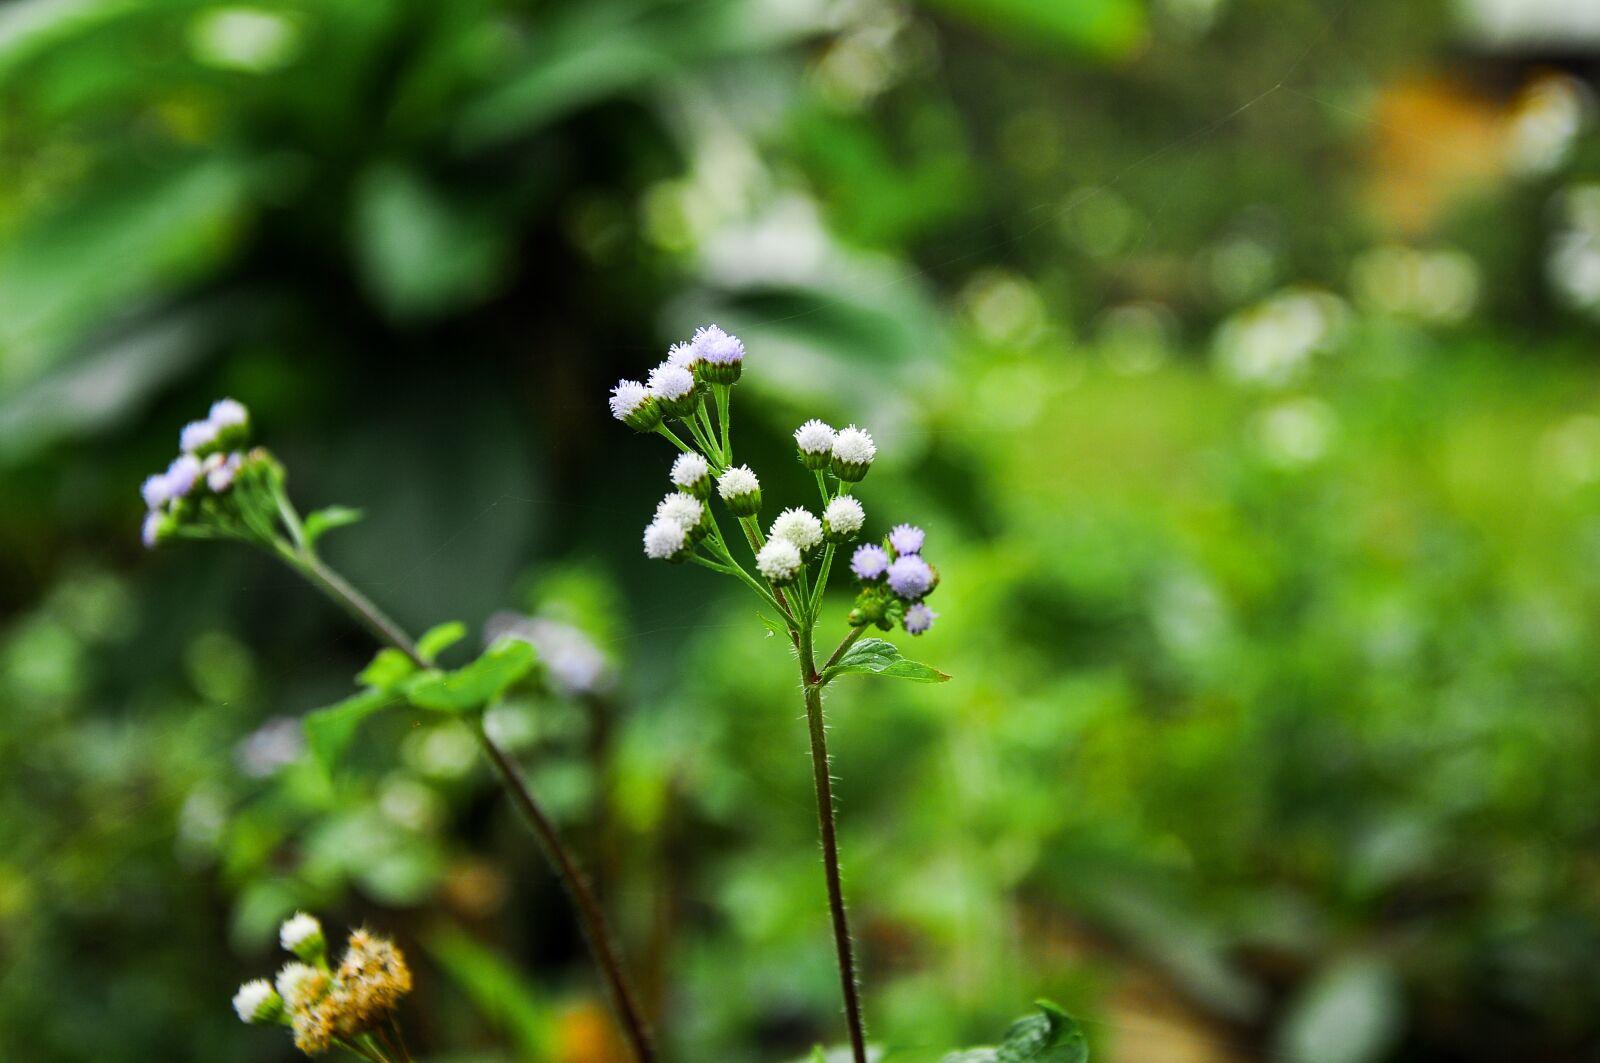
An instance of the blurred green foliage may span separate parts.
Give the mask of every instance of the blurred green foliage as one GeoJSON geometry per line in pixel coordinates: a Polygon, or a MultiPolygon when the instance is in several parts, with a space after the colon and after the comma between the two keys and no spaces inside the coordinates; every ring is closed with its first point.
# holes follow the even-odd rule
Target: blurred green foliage
{"type": "Polygon", "coordinates": [[[300,717],[345,696],[375,647],[305,588],[238,550],[138,550],[138,480],[171,452],[177,426],[222,392],[248,401],[303,506],[360,505],[367,519],[328,538],[328,558],[415,631],[461,616],[476,634],[502,608],[570,624],[604,653],[603,683],[507,700],[491,719],[592,867],[677,1059],[795,1059],[838,1029],[800,712],[784,652],[733,589],[637,554],[670,457],[608,422],[604,387],[645,370],[689,326],[715,317],[751,347],[738,441],[776,498],[805,496],[786,433],[810,415],[870,426],[883,456],[860,492],[874,527],[915,519],[939,544],[941,621],[914,654],[955,677],[943,685],[842,682],[830,699],[847,889],[860,933],[872,1035],[903,1053],[988,1042],[1039,993],[1063,1002],[1105,1060],[1589,1059],[1600,1044],[1596,646],[1600,618],[1600,425],[1583,264],[1600,255],[1593,116],[1542,169],[1500,173],[1441,200],[1420,232],[1387,221],[1370,190],[1394,179],[1384,133],[1414,149],[1453,144],[1447,124],[1395,131],[1382,106],[1395,83],[1457,72],[1476,87],[1511,84],[1544,56],[1494,53],[1462,37],[1445,6],[1189,0],[897,4],[671,0],[211,3],[194,0],[14,0],[0,15],[0,1059],[288,1059],[284,1044],[237,1024],[226,1000],[271,957],[275,922],[298,905],[392,930],[420,962],[413,1038],[437,1060],[617,1059],[565,905],[457,723],[401,710],[365,722],[332,774],[307,752],[300,717]]]}

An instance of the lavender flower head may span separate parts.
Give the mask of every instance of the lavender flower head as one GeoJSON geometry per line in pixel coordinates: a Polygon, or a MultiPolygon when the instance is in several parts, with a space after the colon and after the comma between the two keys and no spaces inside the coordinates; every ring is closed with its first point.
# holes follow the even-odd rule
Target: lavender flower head
{"type": "Polygon", "coordinates": [[[187,454],[196,454],[216,443],[219,435],[219,427],[209,420],[191,422],[185,425],[180,434],[180,449],[187,454]]]}
{"type": "Polygon", "coordinates": [[[624,379],[612,388],[608,402],[613,417],[620,421],[624,421],[639,410],[649,397],[649,392],[645,385],[637,381],[624,379]]]}
{"type": "Polygon", "coordinates": [[[714,323],[697,330],[692,341],[692,347],[700,359],[712,365],[727,365],[741,363],[745,356],[745,347],[737,337],[727,333],[714,323]]]}
{"type": "Polygon", "coordinates": [[[247,425],[249,418],[248,411],[244,405],[231,398],[223,398],[212,404],[208,416],[208,421],[220,431],[226,429],[247,425]]]}
{"type": "Polygon", "coordinates": [[[908,601],[915,601],[921,599],[932,589],[934,580],[931,568],[920,556],[912,554],[897,558],[887,569],[887,579],[890,589],[899,597],[908,601]]]}
{"type": "Polygon", "coordinates": [[[669,346],[667,361],[671,364],[692,371],[701,361],[702,356],[698,349],[691,343],[676,343],[669,346]]]}
{"type": "Polygon", "coordinates": [[[921,528],[908,524],[903,523],[894,527],[889,534],[889,541],[890,545],[898,555],[919,554],[924,544],[925,534],[921,528]]]}
{"type": "Polygon", "coordinates": [[[851,561],[851,570],[857,578],[866,581],[875,580],[882,577],[889,567],[889,559],[887,553],[882,547],[875,544],[864,544],[856,549],[851,561]]]}
{"type": "Polygon", "coordinates": [[[166,485],[170,499],[175,499],[186,495],[190,492],[201,475],[202,469],[200,460],[190,453],[185,453],[178,456],[170,465],[165,474],[166,485]]]}
{"type": "Polygon", "coordinates": [[[512,611],[493,614],[485,624],[484,633],[485,643],[490,644],[504,636],[528,642],[535,647],[551,684],[560,692],[568,697],[604,692],[614,685],[615,676],[610,660],[584,631],[568,623],[545,616],[528,617],[512,611]]]}
{"type": "Polygon", "coordinates": [[[676,401],[689,394],[694,388],[694,377],[690,370],[669,361],[660,364],[651,370],[648,376],[648,390],[659,399],[670,401],[676,401]]]}
{"type": "Polygon", "coordinates": [[[165,514],[159,510],[150,510],[144,519],[141,529],[141,540],[146,549],[153,549],[157,544],[160,538],[167,518],[165,514]]]}
{"type": "Polygon", "coordinates": [[[206,464],[206,478],[209,489],[214,493],[223,493],[231,487],[242,465],[242,455],[236,452],[225,456],[216,453],[206,464]]]}
{"type": "Polygon", "coordinates": [[[141,495],[148,510],[154,510],[160,508],[172,499],[167,477],[165,473],[158,473],[147,477],[141,486],[141,495]]]}
{"type": "Polygon", "coordinates": [[[905,612],[902,623],[907,633],[916,636],[926,633],[933,625],[939,614],[931,610],[926,604],[919,602],[908,607],[905,612]]]}

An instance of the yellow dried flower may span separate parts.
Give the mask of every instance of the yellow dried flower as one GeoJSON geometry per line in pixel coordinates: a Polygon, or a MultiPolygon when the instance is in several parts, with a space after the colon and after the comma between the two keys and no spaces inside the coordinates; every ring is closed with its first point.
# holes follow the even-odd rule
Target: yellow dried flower
{"type": "Polygon", "coordinates": [[[309,1056],[319,1055],[330,1047],[335,1033],[332,1009],[327,1006],[334,998],[330,995],[318,1006],[293,1012],[291,1023],[295,1045],[300,1051],[309,1056]]]}
{"type": "Polygon", "coordinates": [[[401,998],[412,990],[412,975],[403,954],[391,941],[357,929],[348,939],[348,949],[338,968],[335,989],[330,998],[335,1028],[340,1036],[347,1037],[368,1031],[386,1020],[401,998]]]}

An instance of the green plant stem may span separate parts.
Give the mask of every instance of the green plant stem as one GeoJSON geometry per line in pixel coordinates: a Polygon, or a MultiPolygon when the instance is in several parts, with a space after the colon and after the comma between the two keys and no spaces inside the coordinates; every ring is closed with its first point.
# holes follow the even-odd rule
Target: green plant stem
{"type": "MultiPolygon", "coordinates": [[[[624,974],[622,964],[600,905],[578,864],[551,821],[538,804],[515,765],[484,730],[480,719],[475,729],[479,742],[540,844],[577,909],[590,949],[599,967],[638,1063],[651,1063],[656,1057],[650,1029],[624,974]]],[[[309,551],[294,552],[283,543],[279,552],[288,556],[293,566],[380,640],[394,647],[420,668],[433,667],[420,654],[409,636],[363,595],[309,551]]]]}
{"type": "Polygon", "coordinates": [[[810,613],[813,618],[818,616],[836,550],[836,545],[830,542],[825,546],[816,586],[813,592],[810,604],[810,613]]]}
{"type": "Polygon", "coordinates": [[[718,413],[718,418],[721,430],[722,451],[725,463],[731,465],[733,455],[731,447],[731,425],[729,417],[729,404],[731,387],[727,385],[714,385],[714,392],[718,413]]]}
{"type": "Polygon", "coordinates": [[[814,782],[828,898],[845,1010],[854,1063],[867,1063],[866,1047],[853,949],[843,894],[836,833],[836,812],[832,793],[831,766],[826,741],[826,727],[823,713],[820,678],[815,667],[812,643],[811,624],[806,624],[801,631],[799,653],[809,731],[814,782]]]}

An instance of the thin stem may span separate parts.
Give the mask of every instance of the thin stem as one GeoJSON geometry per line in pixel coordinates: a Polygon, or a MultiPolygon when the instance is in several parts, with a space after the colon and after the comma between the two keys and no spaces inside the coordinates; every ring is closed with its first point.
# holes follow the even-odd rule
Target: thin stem
{"type": "MultiPolygon", "coordinates": [[[[475,730],[481,745],[536,836],[575,905],[592,952],[606,982],[615,1007],[639,1063],[651,1063],[655,1057],[651,1033],[626,979],[602,909],[571,853],[552,823],[537,803],[515,766],[482,727],[481,718],[475,730]]],[[[379,638],[407,656],[417,667],[430,667],[407,634],[355,588],[309,552],[293,553],[286,545],[279,549],[307,578],[379,638]]]]}
{"type": "Polygon", "coordinates": [[[836,832],[836,813],[832,794],[829,757],[826,741],[826,727],[823,715],[820,678],[815,670],[810,624],[800,632],[800,666],[804,687],[815,791],[829,905],[845,1010],[854,1063],[866,1063],[867,1055],[855,963],[842,887],[836,832]]]}
{"type": "Polygon", "coordinates": [[[713,420],[710,407],[703,400],[696,410],[696,414],[704,431],[705,437],[708,442],[708,449],[717,454],[721,462],[726,465],[728,460],[727,456],[720,447],[718,441],[718,432],[713,420]]]}
{"type": "Polygon", "coordinates": [[[821,498],[824,509],[832,499],[831,494],[827,486],[826,476],[823,470],[818,469],[814,471],[821,498]]]}
{"type": "Polygon", "coordinates": [[[731,465],[733,453],[731,447],[731,424],[729,414],[730,385],[714,385],[714,393],[716,401],[721,432],[723,456],[726,463],[731,465]]]}
{"type": "Polygon", "coordinates": [[[810,612],[814,619],[819,614],[821,604],[830,573],[837,546],[830,542],[825,546],[817,583],[812,595],[810,606],[810,612]]]}
{"type": "Polygon", "coordinates": [[[685,426],[711,463],[720,465],[720,455],[716,448],[708,441],[705,431],[699,421],[703,408],[702,406],[693,417],[683,419],[681,423],[685,426]]]}

